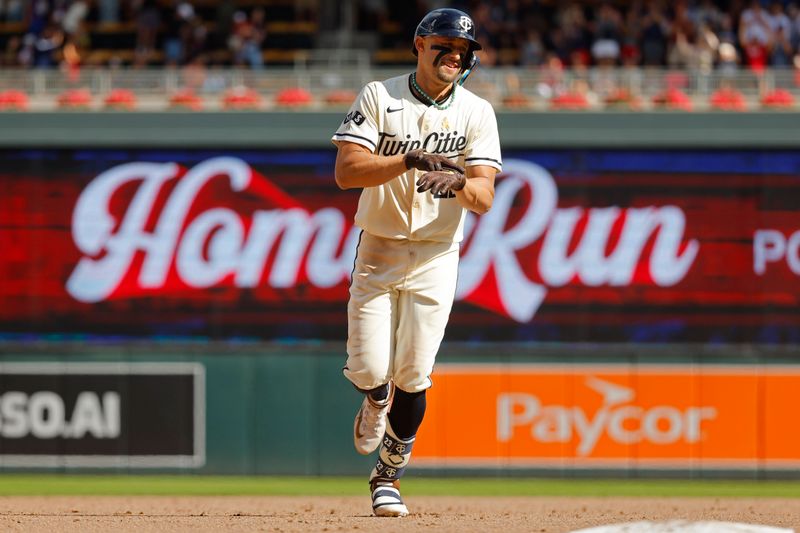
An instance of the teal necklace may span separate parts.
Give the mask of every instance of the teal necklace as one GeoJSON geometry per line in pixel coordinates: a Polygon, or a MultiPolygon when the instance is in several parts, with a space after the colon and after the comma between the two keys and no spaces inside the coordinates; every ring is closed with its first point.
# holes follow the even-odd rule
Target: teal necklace
{"type": "Polygon", "coordinates": [[[422,96],[432,105],[436,108],[440,110],[444,110],[450,107],[454,101],[456,89],[454,84],[450,96],[446,102],[442,104],[440,104],[434,99],[425,92],[418,84],[416,80],[416,73],[412,73],[410,78],[412,85],[417,92],[422,96]]]}

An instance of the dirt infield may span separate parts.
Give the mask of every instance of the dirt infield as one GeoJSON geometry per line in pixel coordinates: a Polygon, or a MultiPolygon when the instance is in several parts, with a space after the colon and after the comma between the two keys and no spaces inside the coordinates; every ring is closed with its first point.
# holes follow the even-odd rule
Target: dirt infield
{"type": "Polygon", "coordinates": [[[797,529],[800,525],[800,499],[690,498],[644,498],[464,497],[406,497],[412,515],[404,518],[376,518],[371,516],[368,497],[162,497],[0,497],[0,531],[48,532],[93,531],[274,531],[286,532],[335,531],[428,532],[563,532],[600,525],[643,520],[714,520],[750,523],[797,529]]]}

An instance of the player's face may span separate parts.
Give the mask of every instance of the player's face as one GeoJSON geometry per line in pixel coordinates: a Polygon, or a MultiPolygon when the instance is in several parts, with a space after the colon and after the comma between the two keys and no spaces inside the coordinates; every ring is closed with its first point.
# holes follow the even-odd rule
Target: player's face
{"type": "Polygon", "coordinates": [[[468,41],[464,39],[438,36],[430,36],[422,39],[423,50],[419,52],[420,56],[419,66],[425,73],[430,75],[441,83],[449,84],[454,82],[459,76],[461,72],[463,61],[469,49],[468,41]]]}

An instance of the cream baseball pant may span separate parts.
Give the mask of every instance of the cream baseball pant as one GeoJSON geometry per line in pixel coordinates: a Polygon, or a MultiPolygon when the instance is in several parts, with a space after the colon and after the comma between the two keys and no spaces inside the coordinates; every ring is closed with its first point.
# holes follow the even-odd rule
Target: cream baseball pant
{"type": "Polygon", "coordinates": [[[375,236],[363,231],[361,236],[352,277],[348,307],[348,321],[347,362],[343,373],[360,390],[371,390],[393,380],[396,386],[407,392],[419,392],[431,386],[430,376],[451,310],[456,288],[460,244],[389,239],[375,236]]]}

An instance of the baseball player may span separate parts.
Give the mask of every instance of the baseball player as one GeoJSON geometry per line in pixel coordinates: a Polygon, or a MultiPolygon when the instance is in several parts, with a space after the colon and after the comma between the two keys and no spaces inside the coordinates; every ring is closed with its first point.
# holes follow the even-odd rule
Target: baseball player
{"type": "Polygon", "coordinates": [[[480,49],[471,17],[457,9],[436,9],[426,14],[416,29],[412,50],[419,60],[413,73],[365,85],[332,139],[338,148],[335,172],[337,184],[343,189],[363,187],[354,221],[362,230],[351,280],[348,314],[347,362],[343,373],[365,396],[354,423],[354,440],[357,451],[366,455],[380,447],[377,463],[369,476],[373,510],[378,516],[404,516],[409,513],[399,493],[399,479],[408,465],[415,438],[426,408],[425,390],[431,386],[430,377],[455,296],[459,254],[466,209],[481,214],[488,211],[493,201],[495,173],[502,168],[496,117],[490,104],[461,86],[478,61],[475,51],[480,49]]]}

